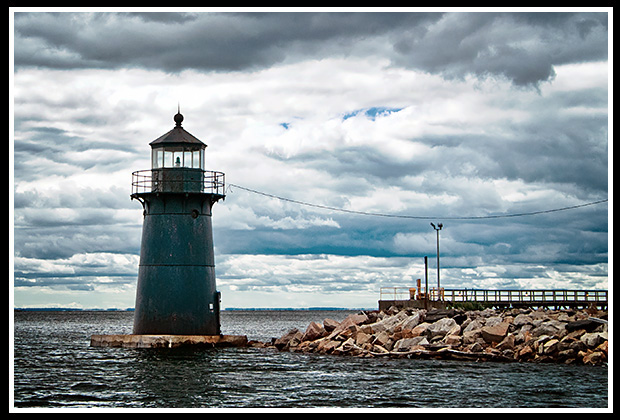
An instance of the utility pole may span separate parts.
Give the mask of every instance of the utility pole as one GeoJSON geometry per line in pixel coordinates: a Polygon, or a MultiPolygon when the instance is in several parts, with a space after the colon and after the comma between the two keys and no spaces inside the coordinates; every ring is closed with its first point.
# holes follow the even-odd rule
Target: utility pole
{"type": "Polygon", "coordinates": [[[428,310],[428,302],[429,298],[428,291],[429,293],[428,284],[428,257],[424,255],[425,275],[425,283],[424,304],[424,309],[428,310]]]}
{"type": "Polygon", "coordinates": [[[437,285],[438,299],[439,301],[440,291],[440,260],[439,241],[439,232],[443,227],[443,223],[439,223],[436,227],[435,224],[431,222],[431,226],[434,228],[437,233],[437,285]]]}
{"type": "Polygon", "coordinates": [[[426,256],[424,256],[425,274],[425,296],[428,297],[428,257],[426,256]]]}

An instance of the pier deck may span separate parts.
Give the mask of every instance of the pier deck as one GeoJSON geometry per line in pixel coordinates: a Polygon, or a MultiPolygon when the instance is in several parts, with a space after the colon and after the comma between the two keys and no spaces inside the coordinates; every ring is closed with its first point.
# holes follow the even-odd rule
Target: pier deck
{"type": "Polygon", "coordinates": [[[422,307],[425,297],[430,302],[442,302],[447,305],[468,302],[476,302],[486,306],[499,308],[512,307],[544,307],[557,309],[564,308],[586,308],[592,306],[603,309],[608,307],[608,291],[604,290],[504,290],[482,289],[455,289],[433,288],[429,290],[428,296],[416,288],[396,287],[382,287],[379,303],[379,309],[381,310],[393,305],[399,307],[422,307]]]}

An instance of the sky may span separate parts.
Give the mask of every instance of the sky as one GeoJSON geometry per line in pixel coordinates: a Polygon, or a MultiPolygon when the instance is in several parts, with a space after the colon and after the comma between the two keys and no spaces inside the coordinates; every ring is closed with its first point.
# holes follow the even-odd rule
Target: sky
{"type": "Polygon", "coordinates": [[[206,144],[206,168],[226,173],[227,198],[215,204],[212,216],[217,284],[224,308],[325,307],[376,308],[382,287],[410,287],[424,277],[424,256],[429,256],[429,286],[436,286],[436,232],[429,223],[444,223],[440,235],[441,287],[487,289],[609,289],[611,239],[609,217],[613,204],[611,176],[612,32],[612,9],[552,9],[547,11],[398,9],[318,11],[185,9],[174,13],[152,9],[45,9],[11,8],[10,13],[10,215],[11,304],[16,307],[125,308],[134,307],[143,216],[141,204],[131,200],[131,172],[150,168],[150,142],[172,129],[178,105],[184,117],[183,127],[206,144]],[[510,217],[500,217],[589,204],[603,200],[609,201],[561,211],[510,217]],[[328,208],[307,206],[275,196],[328,208]]]}

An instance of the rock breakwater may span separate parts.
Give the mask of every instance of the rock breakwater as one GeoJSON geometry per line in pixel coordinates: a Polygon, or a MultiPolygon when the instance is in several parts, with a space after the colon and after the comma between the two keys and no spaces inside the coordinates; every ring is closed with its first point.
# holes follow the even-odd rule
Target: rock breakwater
{"type": "Polygon", "coordinates": [[[313,322],[303,331],[294,328],[279,338],[273,338],[270,343],[250,342],[250,346],[275,348],[280,351],[287,351],[365,357],[397,357],[469,360],[485,360],[507,362],[545,362],[570,364],[603,365],[607,363],[608,347],[608,335],[607,312],[591,309],[578,311],[572,310],[553,310],[511,309],[499,311],[488,309],[479,311],[398,309],[393,307],[385,311],[364,311],[350,315],[341,322],[325,319],[322,324],[313,322]]]}

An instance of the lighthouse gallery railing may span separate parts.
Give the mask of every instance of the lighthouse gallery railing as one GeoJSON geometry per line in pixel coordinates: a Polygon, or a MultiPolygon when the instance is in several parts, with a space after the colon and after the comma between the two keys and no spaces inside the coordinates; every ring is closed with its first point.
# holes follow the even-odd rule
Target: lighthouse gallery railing
{"type": "Polygon", "coordinates": [[[225,196],[225,176],[223,172],[210,171],[206,171],[198,169],[178,168],[167,168],[165,169],[156,169],[136,171],[132,173],[132,194],[166,192],[195,192],[225,196]]]}

